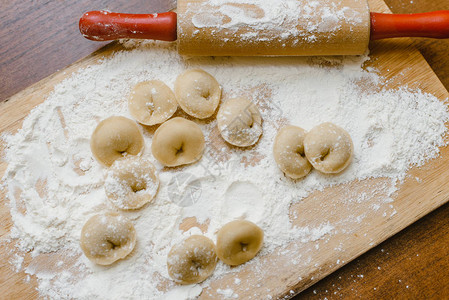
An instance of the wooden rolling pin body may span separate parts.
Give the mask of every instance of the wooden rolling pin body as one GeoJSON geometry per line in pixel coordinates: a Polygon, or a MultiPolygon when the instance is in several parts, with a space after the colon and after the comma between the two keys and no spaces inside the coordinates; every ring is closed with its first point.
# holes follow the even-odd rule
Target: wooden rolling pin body
{"type": "Polygon", "coordinates": [[[283,55],[302,56],[325,55],[359,55],[366,52],[370,38],[370,15],[367,0],[327,0],[313,1],[305,0],[259,1],[255,0],[250,4],[246,1],[190,0],[178,0],[178,29],[177,34],[178,50],[180,54],[195,56],[258,56],[283,55]]]}

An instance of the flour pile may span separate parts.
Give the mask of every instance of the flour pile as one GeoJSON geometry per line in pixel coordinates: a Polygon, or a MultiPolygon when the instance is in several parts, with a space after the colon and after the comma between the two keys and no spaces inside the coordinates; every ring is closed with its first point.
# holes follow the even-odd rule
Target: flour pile
{"type": "MultiPolygon", "coordinates": [[[[297,203],[314,191],[330,186],[373,177],[389,177],[393,185],[404,178],[411,165],[421,165],[439,154],[438,147],[444,145],[445,123],[449,118],[446,105],[431,95],[405,88],[367,92],[359,86],[375,86],[383,81],[377,74],[361,69],[367,57],[327,58],[198,58],[184,59],[178,55],[174,47],[149,42],[134,49],[118,52],[98,64],[82,69],[56,86],[50,96],[30,113],[17,133],[3,137],[6,146],[5,157],[8,167],[3,178],[14,224],[11,235],[17,242],[19,255],[14,266],[38,277],[40,295],[51,298],[104,299],[108,298],[185,299],[195,297],[214,280],[230,272],[237,274],[244,268],[263,269],[260,257],[283,248],[294,240],[304,243],[331,237],[335,232],[335,224],[324,221],[315,226],[293,227],[289,217],[291,203],[297,203]],[[209,121],[193,120],[202,127],[206,140],[206,151],[199,163],[175,169],[163,168],[152,156],[150,147],[154,129],[144,127],[145,149],[143,155],[156,165],[160,179],[160,190],[155,200],[141,210],[122,213],[134,222],[137,233],[137,246],[131,256],[109,267],[95,266],[80,253],[79,236],[83,225],[93,214],[115,209],[105,195],[104,187],[106,171],[92,156],[89,145],[91,134],[99,121],[113,115],[129,116],[126,99],[132,87],[140,81],[159,79],[172,88],[176,77],[188,68],[201,68],[213,75],[223,88],[223,100],[244,95],[253,100],[260,110],[263,118],[263,134],[260,141],[251,149],[235,149],[224,142],[219,135],[215,119],[209,121]],[[178,286],[172,283],[167,273],[166,258],[171,246],[191,234],[201,233],[215,241],[215,231],[235,218],[245,218],[259,225],[265,232],[264,246],[259,256],[247,264],[232,269],[220,262],[213,276],[200,285],[178,286]],[[273,141],[278,129],[285,124],[297,125],[307,130],[328,120],[348,131],[354,141],[354,160],[346,171],[336,176],[325,176],[313,170],[304,180],[292,181],[285,177],[277,167],[272,156],[273,141]],[[44,254],[55,251],[53,260],[44,267],[35,262],[44,254]],[[33,259],[31,264],[22,266],[24,251],[29,251],[33,259]],[[183,229],[183,220],[188,218],[198,225],[188,230],[183,229]]],[[[230,287],[215,291],[224,297],[239,297],[230,287]]],[[[371,195],[356,195],[350,201],[370,201],[371,195]]],[[[391,201],[392,188],[383,201],[391,201]]],[[[242,281],[235,277],[236,286],[242,281]]],[[[373,210],[381,204],[373,203],[373,210]]],[[[363,221],[363,216],[353,216],[363,221]]]]}

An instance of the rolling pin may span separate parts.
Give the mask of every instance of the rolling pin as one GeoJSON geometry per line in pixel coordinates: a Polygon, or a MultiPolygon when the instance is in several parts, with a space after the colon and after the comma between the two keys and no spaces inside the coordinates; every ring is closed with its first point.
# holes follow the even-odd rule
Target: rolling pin
{"type": "Polygon", "coordinates": [[[150,39],[168,41],[177,41],[178,51],[181,55],[200,56],[285,56],[346,55],[360,55],[366,53],[370,40],[398,37],[416,37],[449,38],[449,11],[440,11],[416,14],[392,14],[370,13],[367,0],[281,0],[277,1],[263,0],[178,0],[177,13],[171,12],[156,14],[125,14],[102,11],[93,11],[84,14],[79,23],[80,32],[88,39],[101,41],[125,38],[150,39]]]}

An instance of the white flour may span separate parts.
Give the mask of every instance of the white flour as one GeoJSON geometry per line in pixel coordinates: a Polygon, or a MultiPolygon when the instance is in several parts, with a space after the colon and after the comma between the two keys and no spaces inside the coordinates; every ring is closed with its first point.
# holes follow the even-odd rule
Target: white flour
{"type": "MultiPolygon", "coordinates": [[[[316,226],[295,227],[290,224],[289,208],[312,192],[329,186],[372,177],[388,177],[393,182],[403,179],[411,165],[420,165],[439,154],[438,147],[444,145],[445,123],[449,117],[446,105],[433,96],[404,88],[392,91],[365,92],[355,81],[374,86],[382,80],[375,73],[364,71],[361,66],[367,57],[327,58],[198,58],[183,60],[172,47],[148,42],[137,49],[119,52],[98,64],[83,69],[57,85],[45,102],[33,109],[17,133],[5,136],[6,149],[4,159],[9,163],[4,178],[14,226],[10,235],[18,241],[18,252],[12,262],[18,268],[38,277],[40,295],[52,298],[105,299],[139,298],[186,299],[195,297],[214,280],[226,273],[239,271],[246,266],[230,268],[220,262],[212,278],[199,285],[177,286],[170,281],[166,268],[166,256],[171,246],[190,234],[201,233],[201,228],[195,227],[185,232],[179,228],[184,218],[194,217],[199,224],[209,224],[203,233],[215,241],[215,231],[227,222],[237,218],[245,218],[258,224],[265,232],[264,246],[260,255],[250,262],[250,267],[261,270],[260,256],[281,249],[294,239],[305,243],[331,236],[336,224],[318,221],[316,226]],[[158,170],[161,183],[157,197],[151,204],[136,212],[123,212],[135,225],[138,237],[136,249],[130,257],[109,267],[95,266],[83,256],[79,247],[79,234],[84,223],[93,214],[114,208],[106,198],[103,186],[106,169],[98,164],[92,156],[89,145],[90,136],[99,121],[113,115],[129,116],[126,100],[130,89],[140,81],[158,79],[172,87],[177,76],[186,69],[196,67],[202,68],[213,75],[223,87],[224,99],[245,94],[255,101],[264,119],[262,138],[255,147],[248,149],[231,148],[219,137],[215,120],[208,122],[196,120],[206,136],[206,152],[199,162],[186,167],[173,169],[162,168],[151,155],[152,130],[144,129],[145,145],[144,156],[154,162],[158,170]],[[303,180],[293,181],[286,178],[277,167],[272,156],[272,146],[275,134],[282,124],[290,123],[308,129],[328,120],[346,129],[354,140],[354,159],[347,172],[334,176],[325,176],[314,171],[303,180]],[[42,253],[52,252],[53,261],[44,267],[37,262],[42,253]],[[23,251],[29,251],[34,258],[30,264],[23,263],[23,251]]],[[[355,193],[346,201],[369,202],[373,195],[355,193]]],[[[239,296],[231,287],[215,291],[227,299],[239,296]]],[[[389,202],[395,187],[380,185],[374,188],[388,193],[382,201],[389,202]]],[[[348,219],[362,222],[364,215],[347,215],[348,219]]],[[[236,286],[247,284],[235,277],[236,286]]],[[[371,203],[375,212],[381,203],[371,203]]]]}

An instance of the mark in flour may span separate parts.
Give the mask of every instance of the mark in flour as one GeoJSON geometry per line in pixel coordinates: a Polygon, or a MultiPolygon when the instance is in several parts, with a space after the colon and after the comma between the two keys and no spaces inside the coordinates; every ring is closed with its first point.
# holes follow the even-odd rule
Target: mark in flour
{"type": "Polygon", "coordinates": [[[173,176],[168,185],[168,196],[171,201],[179,206],[184,207],[191,206],[198,202],[201,196],[202,191],[201,187],[201,183],[196,176],[192,174],[187,172],[182,172],[184,173],[179,173],[173,176]]]}

